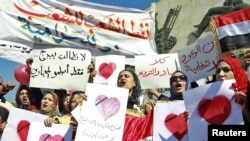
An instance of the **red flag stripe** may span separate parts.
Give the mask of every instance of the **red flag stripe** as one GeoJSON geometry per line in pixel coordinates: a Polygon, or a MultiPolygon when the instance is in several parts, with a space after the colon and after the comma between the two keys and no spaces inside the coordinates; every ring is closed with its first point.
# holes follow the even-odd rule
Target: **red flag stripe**
{"type": "Polygon", "coordinates": [[[247,21],[234,24],[227,25],[217,28],[216,30],[218,37],[219,40],[227,36],[231,36],[242,35],[250,33],[250,20],[247,21]]]}
{"type": "Polygon", "coordinates": [[[219,16],[214,19],[215,21],[216,28],[217,28],[227,25],[238,23],[250,20],[250,7],[248,8],[246,8],[233,12],[223,15],[219,16]]]}

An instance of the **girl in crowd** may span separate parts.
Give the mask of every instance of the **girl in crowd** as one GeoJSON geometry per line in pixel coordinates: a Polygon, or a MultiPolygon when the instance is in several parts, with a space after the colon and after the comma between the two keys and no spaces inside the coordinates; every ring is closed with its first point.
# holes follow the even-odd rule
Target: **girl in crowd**
{"type": "MultiPolygon", "coordinates": [[[[153,95],[157,97],[157,100],[169,101],[178,100],[183,100],[183,95],[181,94],[187,90],[191,89],[191,83],[189,81],[187,76],[181,71],[178,70],[174,72],[170,78],[170,97],[164,96],[166,95],[161,94],[155,89],[148,89],[148,94],[149,94],[153,95]]],[[[155,100],[149,99],[146,103],[147,106],[146,111],[154,107],[156,103],[155,100]]],[[[184,112],[184,113],[186,120],[187,120],[189,116],[189,112],[187,111],[184,112]]]]}
{"type": "MultiPolygon", "coordinates": [[[[87,97],[83,91],[76,91],[74,92],[73,92],[70,98],[69,105],[69,111],[71,112],[79,105],[80,105],[80,109],[82,105],[84,100],[87,100],[87,97]]],[[[64,123],[64,124],[68,124],[72,126],[73,128],[73,132],[72,139],[73,141],[75,137],[78,124],[77,121],[72,114],[70,114],[67,116],[69,120],[67,121],[69,122],[64,123]]],[[[61,123],[63,124],[63,119],[64,118],[65,118],[64,116],[60,118],[61,123]]]]}
{"type": "Polygon", "coordinates": [[[117,82],[117,86],[120,87],[129,89],[128,99],[127,108],[130,109],[134,109],[134,105],[140,105],[139,98],[141,94],[141,87],[139,79],[135,72],[131,70],[127,69],[126,69],[122,71],[121,71],[118,76],[117,82]]]}
{"type": "Polygon", "coordinates": [[[150,94],[152,94],[156,96],[157,98],[157,100],[171,100],[169,101],[176,100],[183,100],[183,95],[181,94],[185,91],[190,89],[191,87],[191,85],[189,81],[187,76],[181,71],[178,70],[174,72],[170,78],[170,98],[164,95],[159,93],[156,89],[149,89],[148,92],[150,94]]]}
{"type": "Polygon", "coordinates": [[[52,91],[49,91],[45,92],[41,101],[41,106],[39,112],[39,113],[50,116],[60,116],[58,105],[58,98],[57,94],[52,91]]]}
{"type": "MultiPolygon", "coordinates": [[[[235,83],[232,84],[232,86],[235,90],[237,95],[240,93],[245,95],[247,93],[248,83],[248,77],[246,72],[242,67],[241,69],[241,64],[239,60],[235,58],[229,57],[223,57],[217,62],[216,67],[216,72],[215,77],[216,81],[221,81],[226,80],[235,79],[235,83]]],[[[189,116],[189,112],[185,112],[185,117],[187,120],[189,116]]],[[[236,95],[236,101],[240,103],[241,103],[238,99],[236,95]]],[[[243,113],[243,118],[246,124],[246,120],[244,115],[243,113]]]]}
{"type": "Polygon", "coordinates": [[[248,76],[246,72],[242,67],[241,69],[241,63],[238,59],[230,57],[224,57],[218,61],[216,68],[216,81],[221,81],[231,79],[235,79],[236,82],[232,84],[232,85],[236,91],[236,101],[242,104],[242,108],[243,116],[245,124],[249,124],[249,123],[246,117],[248,117],[246,112],[245,110],[246,104],[245,102],[240,100],[239,96],[246,96],[247,93],[248,95],[248,84],[249,84],[248,80],[248,76]]]}
{"type": "Polygon", "coordinates": [[[63,99],[63,108],[62,115],[65,115],[70,113],[69,108],[69,102],[71,94],[69,94],[69,93],[65,95],[63,99]]]}
{"type": "Polygon", "coordinates": [[[50,117],[44,120],[44,123],[46,127],[51,127],[53,123],[59,124],[63,124],[70,125],[73,127],[73,131],[72,140],[74,140],[78,123],[71,113],[78,105],[82,105],[84,100],[87,100],[87,96],[85,95],[83,91],[76,91],[71,94],[69,94],[64,98],[65,102],[65,109],[69,108],[68,109],[68,113],[67,111],[63,116],[59,117],[61,116],[50,117]]]}
{"type": "Polygon", "coordinates": [[[18,91],[17,91],[15,100],[16,102],[16,107],[19,108],[28,110],[33,111],[37,111],[37,108],[35,104],[34,99],[33,100],[31,93],[31,89],[26,85],[22,85],[22,83],[19,87],[18,91]]]}
{"type": "Polygon", "coordinates": [[[145,137],[152,136],[153,132],[152,130],[153,128],[153,113],[151,109],[147,114],[148,115],[144,115],[135,111],[133,112],[129,112],[135,108],[133,107],[140,104],[139,99],[139,98],[141,94],[141,87],[139,79],[135,72],[131,70],[127,69],[120,71],[117,81],[117,86],[120,87],[124,88],[129,89],[127,107],[128,110],[125,118],[125,122],[123,136],[123,141],[140,140],[144,139],[145,137]]]}

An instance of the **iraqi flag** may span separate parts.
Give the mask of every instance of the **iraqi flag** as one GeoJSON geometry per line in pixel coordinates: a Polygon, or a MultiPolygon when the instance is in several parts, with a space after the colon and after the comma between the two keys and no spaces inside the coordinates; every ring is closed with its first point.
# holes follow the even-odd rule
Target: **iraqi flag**
{"type": "Polygon", "coordinates": [[[231,12],[227,14],[221,15],[216,17],[211,20],[212,30],[215,36],[216,40],[219,44],[217,44],[218,50],[221,56],[233,56],[239,58],[241,58],[244,53],[247,49],[250,49],[250,7],[248,7],[237,11],[231,12]]]}

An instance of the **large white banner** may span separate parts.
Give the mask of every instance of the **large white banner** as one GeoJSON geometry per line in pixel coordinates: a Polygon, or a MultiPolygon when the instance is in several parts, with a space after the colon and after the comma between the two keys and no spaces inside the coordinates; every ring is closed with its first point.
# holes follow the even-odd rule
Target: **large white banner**
{"type": "Polygon", "coordinates": [[[153,11],[145,11],[134,9],[96,4],[83,1],[65,0],[38,0],[34,1],[28,0],[2,0],[0,3],[1,6],[0,13],[1,28],[0,35],[1,40],[9,41],[29,45],[34,48],[46,48],[60,45],[61,46],[76,48],[81,48],[90,51],[95,56],[110,54],[126,55],[127,57],[131,57],[135,55],[152,54],[156,54],[156,49],[154,39],[155,19],[153,11]]]}

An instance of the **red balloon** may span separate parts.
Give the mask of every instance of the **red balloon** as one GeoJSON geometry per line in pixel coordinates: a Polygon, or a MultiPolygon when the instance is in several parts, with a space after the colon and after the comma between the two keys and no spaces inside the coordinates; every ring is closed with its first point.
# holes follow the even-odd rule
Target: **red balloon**
{"type": "Polygon", "coordinates": [[[22,84],[28,84],[30,80],[30,76],[31,72],[29,67],[26,65],[21,65],[17,67],[14,72],[14,76],[17,81],[22,84]]]}

